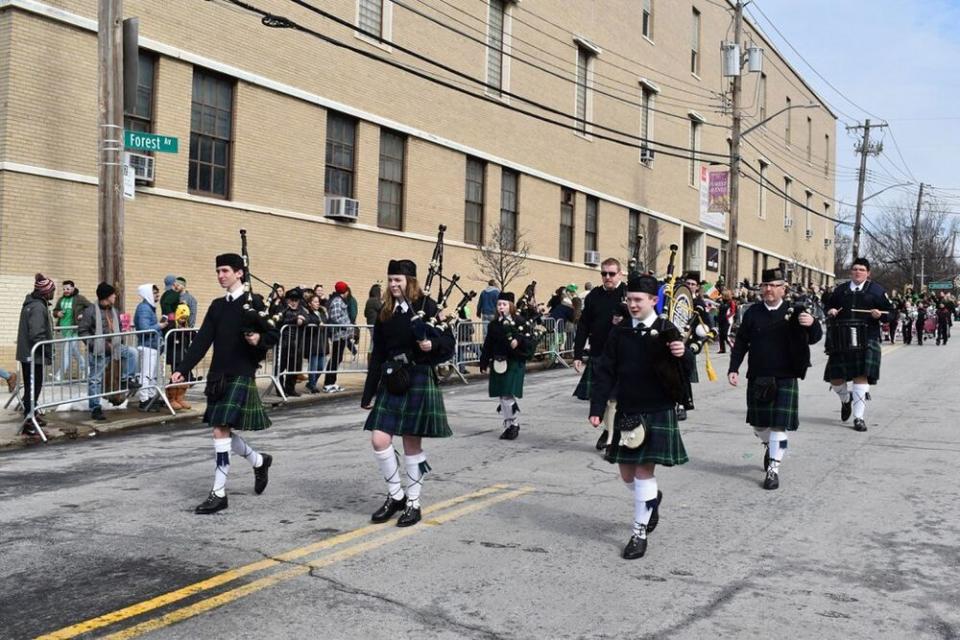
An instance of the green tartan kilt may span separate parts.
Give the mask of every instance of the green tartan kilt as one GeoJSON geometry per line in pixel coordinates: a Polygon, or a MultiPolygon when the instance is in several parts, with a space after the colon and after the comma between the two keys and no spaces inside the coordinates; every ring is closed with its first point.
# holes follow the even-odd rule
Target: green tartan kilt
{"type": "Polygon", "coordinates": [[[525,362],[514,359],[507,359],[508,366],[507,371],[503,374],[498,374],[492,370],[492,364],[491,367],[488,384],[489,397],[512,396],[516,398],[523,398],[523,386],[525,374],[525,362]]]}
{"type": "Polygon", "coordinates": [[[385,384],[381,381],[373,407],[367,418],[364,429],[368,431],[377,430],[394,435],[408,435],[439,438],[453,436],[449,426],[441,392],[436,382],[432,367],[425,365],[413,365],[411,375],[411,387],[404,395],[394,395],[388,391],[385,384]]]}
{"type": "Polygon", "coordinates": [[[615,432],[612,444],[605,449],[604,459],[610,463],[647,464],[653,463],[665,466],[671,466],[683,464],[689,460],[682,441],[674,407],[670,409],[640,414],[644,417],[647,428],[644,444],[636,449],[631,449],[619,446],[619,436],[615,432]]]}
{"type": "Polygon", "coordinates": [[[754,380],[748,378],[747,393],[747,413],[746,422],[756,428],[768,428],[791,431],[799,429],[798,399],[799,395],[799,386],[796,378],[776,378],[777,387],[776,396],[772,402],[764,403],[759,402],[754,399],[754,380]]]}
{"type": "Polygon", "coordinates": [[[849,381],[856,377],[866,376],[870,385],[878,384],[881,361],[881,345],[879,341],[871,339],[863,351],[847,351],[830,355],[824,371],[824,381],[829,382],[834,379],[849,381]]]}
{"type": "Polygon", "coordinates": [[[584,370],[574,391],[573,396],[579,399],[588,401],[591,399],[592,385],[592,371],[594,359],[592,357],[585,362],[584,370]]]}
{"type": "Polygon", "coordinates": [[[226,382],[227,388],[223,396],[219,401],[208,403],[202,420],[212,426],[226,426],[236,430],[251,431],[262,430],[271,426],[271,422],[266,413],[262,404],[256,384],[255,378],[247,376],[228,377],[226,382]]]}

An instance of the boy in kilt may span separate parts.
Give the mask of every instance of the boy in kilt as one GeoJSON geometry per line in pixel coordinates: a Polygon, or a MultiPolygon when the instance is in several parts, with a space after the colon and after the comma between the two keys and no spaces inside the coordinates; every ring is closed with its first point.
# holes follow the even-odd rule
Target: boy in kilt
{"type": "Polygon", "coordinates": [[[618,464],[621,477],[634,501],[634,516],[632,534],[622,553],[624,559],[634,559],[644,556],[647,546],[647,535],[657,527],[662,496],[654,474],[656,465],[672,466],[686,463],[688,459],[679,431],[675,406],[678,393],[678,378],[671,382],[662,374],[664,366],[677,368],[687,351],[678,330],[664,318],[658,318],[655,309],[659,287],[656,278],[638,274],[629,278],[626,297],[629,317],[612,329],[606,342],[603,355],[595,365],[589,422],[595,427],[599,426],[609,399],[615,394],[617,407],[612,426],[614,439],[606,449],[605,460],[618,464]],[[637,437],[635,427],[642,422],[645,437],[637,437]],[[677,340],[666,341],[672,334],[677,340]]]}
{"type": "MultiPolygon", "coordinates": [[[[604,260],[601,265],[602,286],[592,288],[585,298],[582,311],[577,325],[574,343],[574,367],[576,372],[582,375],[573,395],[581,400],[590,400],[594,365],[602,353],[608,336],[615,324],[621,320],[625,314],[623,302],[627,286],[622,282],[621,263],[613,257],[604,260]],[[583,358],[586,343],[589,339],[591,358],[585,364],[583,358]]],[[[607,440],[606,424],[598,439],[596,449],[603,449],[607,440]]]]}
{"type": "Polygon", "coordinates": [[[388,267],[388,285],[384,295],[384,302],[373,327],[373,345],[361,402],[361,407],[371,411],[363,429],[371,432],[371,442],[376,460],[388,488],[388,495],[383,505],[372,514],[371,520],[376,523],[385,522],[402,510],[396,526],[405,527],[416,524],[421,518],[420,496],[424,474],[430,469],[422,448],[422,438],[441,438],[451,436],[441,392],[437,383],[434,366],[447,360],[453,355],[455,342],[451,330],[429,330],[425,321],[436,318],[438,305],[422,291],[417,280],[416,264],[409,260],[390,260],[388,267]],[[402,436],[404,452],[404,465],[408,481],[405,493],[401,483],[398,456],[393,446],[393,436],[402,436]]]}
{"type": "Polygon", "coordinates": [[[763,488],[769,490],[779,488],[779,471],[788,443],[787,432],[798,430],[798,378],[803,380],[810,362],[810,345],[818,342],[822,336],[822,328],[805,309],[795,309],[785,302],[786,283],[781,268],[763,270],[761,286],[762,304],[753,305],[745,312],[737,332],[728,371],[728,381],[733,387],[739,384],[739,368],[748,352],[747,423],[753,426],[754,433],[765,446],[763,488]]]}
{"type": "Polygon", "coordinates": [[[490,374],[488,386],[489,397],[499,397],[500,403],[498,409],[503,419],[503,430],[499,439],[512,440],[517,438],[519,431],[519,420],[517,416],[520,410],[516,400],[523,397],[523,387],[526,363],[535,348],[535,340],[525,322],[517,313],[514,294],[509,292],[501,292],[496,303],[497,318],[489,323],[480,356],[480,372],[485,373],[493,361],[494,367],[490,374]]]}
{"type": "Polygon", "coordinates": [[[844,321],[860,324],[864,328],[865,347],[858,350],[841,350],[830,353],[824,374],[824,381],[828,381],[841,400],[841,420],[845,422],[853,414],[855,431],[867,431],[864,418],[867,398],[871,385],[875,385],[879,379],[881,358],[881,315],[893,307],[882,286],[868,279],[870,274],[870,263],[866,258],[860,257],[854,260],[850,269],[851,280],[836,287],[826,300],[827,316],[834,321],[844,321]],[[852,389],[847,383],[852,380],[852,389]]]}
{"type": "Polygon", "coordinates": [[[227,508],[226,483],[230,467],[230,452],[236,453],[246,459],[254,469],[256,494],[261,494],[267,485],[272,456],[254,451],[234,430],[263,430],[271,425],[262,405],[255,382],[256,369],[268,350],[279,341],[279,330],[251,319],[250,313],[267,310],[261,297],[246,294],[244,283],[244,259],[238,254],[229,253],[216,256],[217,281],[227,292],[224,298],[213,299],[198,333],[171,377],[171,383],[183,383],[212,345],[213,357],[208,371],[206,392],[208,403],[202,420],[212,426],[216,463],[213,489],[205,501],[196,507],[196,514],[211,514],[227,508]],[[251,304],[253,311],[243,309],[246,303],[251,304]]]}

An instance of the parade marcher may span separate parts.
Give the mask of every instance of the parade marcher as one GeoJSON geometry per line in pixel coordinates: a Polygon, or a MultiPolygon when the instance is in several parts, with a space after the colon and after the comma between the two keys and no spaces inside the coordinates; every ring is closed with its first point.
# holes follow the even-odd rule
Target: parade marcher
{"type": "Polygon", "coordinates": [[[799,424],[798,401],[799,393],[798,378],[803,379],[810,364],[810,346],[822,338],[822,328],[808,311],[795,309],[785,302],[786,284],[782,270],[778,268],[763,271],[761,285],[762,304],[754,304],[745,312],[734,342],[728,372],[728,382],[737,387],[739,380],[739,367],[749,352],[747,379],[747,413],[746,422],[753,426],[754,433],[765,446],[763,488],[770,490],[779,488],[779,469],[788,444],[787,432],[797,430],[799,424]]]}
{"type": "Polygon", "coordinates": [[[498,297],[496,308],[498,316],[488,324],[486,336],[481,350],[479,366],[482,374],[492,366],[488,386],[489,398],[497,397],[500,401],[499,411],[503,420],[503,429],[499,439],[512,440],[517,438],[519,431],[519,406],[516,399],[522,398],[526,362],[533,346],[532,336],[525,330],[526,324],[517,313],[514,294],[509,292],[501,292],[498,297]]]}
{"type": "MultiPolygon", "coordinates": [[[[707,304],[701,293],[701,275],[699,271],[688,271],[682,278],[683,282],[691,292],[693,306],[699,321],[703,323],[708,331],[715,329],[715,321],[708,311],[707,304]]],[[[689,383],[699,383],[698,369],[696,365],[696,360],[697,354],[695,354],[693,363],[689,370],[689,383]]],[[[683,404],[679,404],[677,409],[678,415],[678,420],[686,420],[687,415],[686,408],[683,404]]]]}
{"type": "MultiPolygon", "coordinates": [[[[627,287],[622,281],[622,268],[620,262],[614,258],[608,258],[601,263],[602,286],[592,288],[585,298],[583,308],[576,329],[574,344],[574,367],[577,373],[582,374],[573,395],[582,400],[591,400],[592,372],[596,362],[603,352],[607,338],[614,325],[614,319],[623,317],[623,302],[627,287]],[[585,347],[589,340],[591,358],[584,364],[585,347]]],[[[600,451],[606,442],[608,425],[604,425],[604,429],[598,439],[596,447],[600,451]]]]}
{"type": "Polygon", "coordinates": [[[396,525],[402,527],[414,525],[421,520],[420,498],[424,474],[430,470],[422,445],[422,438],[451,437],[442,395],[437,383],[434,365],[446,361],[454,352],[454,338],[449,330],[429,332],[426,321],[436,317],[438,305],[420,289],[415,262],[408,260],[390,260],[387,271],[388,279],[383,305],[373,330],[373,346],[361,402],[362,408],[371,410],[363,429],[371,432],[371,442],[375,458],[389,490],[384,504],[372,514],[371,521],[378,523],[386,522],[398,512],[403,511],[396,525]],[[408,480],[405,492],[401,484],[398,456],[393,447],[393,436],[403,436],[404,466],[408,480]]]}
{"type": "Polygon", "coordinates": [[[952,314],[951,312],[944,303],[940,303],[936,313],[937,325],[937,330],[936,345],[946,345],[949,335],[949,328],[951,321],[952,314]]]}
{"type": "Polygon", "coordinates": [[[917,314],[916,310],[908,300],[904,302],[902,327],[903,339],[903,343],[907,345],[912,344],[912,333],[917,314]]]}
{"type": "Polygon", "coordinates": [[[605,453],[606,461],[618,464],[621,477],[634,500],[634,517],[632,534],[622,553],[624,559],[642,558],[647,548],[647,535],[657,527],[662,496],[655,475],[655,465],[673,466],[685,463],[688,459],[679,431],[675,405],[684,392],[679,375],[667,375],[678,370],[688,349],[683,344],[679,330],[664,318],[659,318],[655,310],[659,287],[657,280],[650,276],[641,275],[629,277],[626,298],[629,317],[612,329],[607,339],[602,356],[595,367],[591,395],[590,424],[599,427],[610,397],[616,396],[617,405],[612,427],[613,438],[605,453]]]}
{"type": "Polygon", "coordinates": [[[717,321],[719,336],[719,353],[726,353],[728,341],[729,332],[737,313],[737,304],[733,297],[733,292],[729,289],[724,289],[722,294],[717,317],[717,321]]]}
{"type": "Polygon", "coordinates": [[[922,346],[924,338],[925,326],[928,313],[926,306],[923,302],[917,302],[916,311],[915,325],[917,341],[918,346],[922,346]]]}
{"type": "Polygon", "coordinates": [[[853,262],[850,269],[851,280],[836,287],[829,297],[826,304],[828,318],[833,319],[828,324],[827,348],[829,356],[824,375],[824,381],[830,382],[841,401],[841,420],[845,422],[852,414],[854,418],[854,430],[866,432],[865,413],[867,396],[871,385],[875,385],[879,379],[881,359],[881,331],[879,318],[892,307],[883,287],[869,279],[870,263],[866,258],[858,257],[853,262]],[[847,382],[852,380],[852,388],[848,388],[847,382]]]}
{"type": "MultiPolygon", "coordinates": [[[[44,365],[52,364],[52,352],[44,347],[37,353],[38,359],[31,362],[33,347],[39,342],[53,339],[52,321],[49,306],[55,292],[55,282],[37,272],[33,289],[25,298],[20,313],[17,338],[16,358],[21,367],[23,386],[22,402],[24,421],[21,432],[25,435],[34,435],[36,431],[30,421],[34,406],[39,398],[43,379],[44,365]]],[[[37,414],[36,421],[43,428],[47,423],[37,414]]]]}
{"type": "Polygon", "coordinates": [[[227,508],[226,484],[230,467],[230,452],[235,453],[246,459],[254,469],[254,492],[261,495],[268,483],[268,471],[272,463],[272,456],[255,452],[234,430],[263,430],[271,425],[260,399],[255,378],[257,368],[269,349],[279,341],[279,331],[252,319],[250,315],[267,309],[261,296],[244,293],[244,259],[236,253],[217,255],[215,262],[219,285],[226,290],[226,296],[212,300],[201,326],[189,349],[172,375],[171,382],[177,384],[183,382],[212,346],[214,353],[208,370],[205,393],[208,403],[202,420],[212,427],[216,461],[213,488],[207,499],[195,508],[196,514],[211,514],[227,508]],[[252,305],[250,311],[244,311],[244,304],[252,305]]]}
{"type": "Polygon", "coordinates": [[[888,313],[887,327],[888,331],[888,337],[891,344],[895,343],[896,332],[899,325],[899,311],[896,305],[892,305],[888,313]]]}

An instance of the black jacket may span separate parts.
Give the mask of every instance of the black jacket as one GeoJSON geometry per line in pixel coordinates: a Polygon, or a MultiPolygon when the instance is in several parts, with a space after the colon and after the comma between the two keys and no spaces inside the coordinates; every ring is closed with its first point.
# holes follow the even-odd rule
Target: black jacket
{"type": "MultiPolygon", "coordinates": [[[[499,317],[488,324],[487,331],[481,350],[479,366],[482,371],[489,368],[490,361],[494,359],[510,359],[525,362],[528,357],[528,350],[531,345],[532,337],[522,335],[519,330],[515,331],[518,344],[516,350],[510,346],[509,329],[504,323],[499,317]]],[[[512,321],[517,325],[523,321],[517,316],[513,316],[512,321]]]]}
{"type": "Polygon", "coordinates": [[[861,311],[875,309],[886,312],[892,308],[892,304],[887,297],[885,289],[874,281],[866,280],[862,286],[861,292],[854,292],[850,290],[849,282],[845,282],[837,286],[827,299],[824,305],[826,309],[840,309],[840,313],[836,316],[838,320],[858,320],[864,322],[867,328],[867,338],[877,340],[881,339],[881,320],[875,320],[867,313],[852,311],[856,309],[861,311]]]}
{"type": "Polygon", "coordinates": [[[771,376],[781,378],[804,378],[810,363],[810,344],[816,344],[822,337],[823,332],[820,323],[816,321],[809,327],[801,327],[798,322],[798,312],[788,321],[786,316],[791,307],[784,300],[778,309],[771,311],[762,302],[751,305],[744,314],[738,329],[731,356],[728,372],[738,372],[743,359],[749,351],[747,378],[771,376]]]}
{"type": "Polygon", "coordinates": [[[574,344],[574,358],[582,361],[585,344],[588,338],[592,355],[597,356],[603,353],[606,340],[613,326],[612,320],[615,315],[624,315],[622,304],[626,290],[626,285],[622,282],[618,287],[610,291],[605,290],[602,286],[592,288],[585,298],[583,309],[577,326],[574,344]]]}

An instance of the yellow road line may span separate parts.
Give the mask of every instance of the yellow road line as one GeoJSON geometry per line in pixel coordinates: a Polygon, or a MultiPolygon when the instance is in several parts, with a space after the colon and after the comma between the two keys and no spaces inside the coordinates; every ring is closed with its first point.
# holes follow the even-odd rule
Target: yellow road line
{"type": "MultiPolygon", "coordinates": [[[[37,640],[66,640],[176,602],[258,571],[300,558],[353,540],[368,534],[384,529],[382,524],[364,526],[332,537],[218,574],[206,579],[161,595],[38,637],[37,640]]],[[[486,488],[437,503],[424,509],[425,515],[474,499],[483,497],[506,489],[510,485],[496,484],[486,488]]]]}
{"type": "Polygon", "coordinates": [[[526,486],[443,513],[433,518],[422,521],[420,525],[396,531],[369,541],[356,544],[307,563],[257,580],[237,588],[219,594],[104,637],[104,640],[128,640],[201,614],[282,582],[307,574],[313,569],[325,567],[427,530],[431,526],[439,525],[502,502],[516,498],[533,491],[533,487],[526,486]]]}

